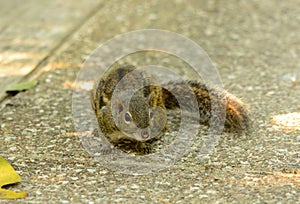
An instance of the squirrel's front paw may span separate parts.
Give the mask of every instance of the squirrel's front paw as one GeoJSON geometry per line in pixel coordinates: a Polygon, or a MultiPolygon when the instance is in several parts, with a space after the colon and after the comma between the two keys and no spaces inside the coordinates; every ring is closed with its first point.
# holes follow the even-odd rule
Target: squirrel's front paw
{"type": "Polygon", "coordinates": [[[139,152],[143,153],[144,154],[148,154],[152,152],[152,147],[148,144],[140,142],[138,142],[136,146],[136,150],[139,152]]]}
{"type": "Polygon", "coordinates": [[[92,137],[88,136],[90,137],[85,137],[81,138],[81,140],[82,144],[88,153],[94,156],[97,156],[109,154],[112,152],[113,148],[109,143],[104,143],[100,138],[94,137],[92,137]]]}

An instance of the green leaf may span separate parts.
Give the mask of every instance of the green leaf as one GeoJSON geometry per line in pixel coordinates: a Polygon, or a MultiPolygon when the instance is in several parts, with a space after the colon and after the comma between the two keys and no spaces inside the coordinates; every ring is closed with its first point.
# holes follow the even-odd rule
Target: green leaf
{"type": "Polygon", "coordinates": [[[11,199],[22,198],[26,196],[26,192],[23,191],[18,193],[6,189],[2,189],[2,188],[4,185],[13,184],[21,181],[21,177],[20,177],[9,163],[4,159],[0,156],[0,199],[2,198],[11,199]]]}
{"type": "Polygon", "coordinates": [[[18,92],[23,91],[34,88],[38,83],[38,81],[36,80],[32,80],[34,81],[29,81],[21,83],[15,84],[7,88],[6,87],[6,92],[18,92]]]}

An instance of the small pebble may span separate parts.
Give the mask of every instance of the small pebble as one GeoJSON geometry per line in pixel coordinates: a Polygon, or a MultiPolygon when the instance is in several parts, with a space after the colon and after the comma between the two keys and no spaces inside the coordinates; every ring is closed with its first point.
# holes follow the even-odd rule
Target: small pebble
{"type": "Polygon", "coordinates": [[[134,184],[131,186],[131,189],[138,189],[140,187],[138,185],[134,184]]]}
{"type": "Polygon", "coordinates": [[[95,173],[96,171],[96,169],[88,169],[86,170],[90,173],[95,173]]]}
{"type": "Polygon", "coordinates": [[[69,181],[62,181],[62,184],[65,185],[69,183],[69,181]]]}
{"type": "Polygon", "coordinates": [[[42,195],[42,192],[40,191],[36,191],[37,196],[38,195],[42,195]]]}
{"type": "Polygon", "coordinates": [[[119,188],[118,188],[116,189],[115,190],[116,193],[121,193],[123,191],[119,188]]]}
{"type": "Polygon", "coordinates": [[[78,180],[78,177],[72,177],[70,178],[74,181],[78,180]]]}

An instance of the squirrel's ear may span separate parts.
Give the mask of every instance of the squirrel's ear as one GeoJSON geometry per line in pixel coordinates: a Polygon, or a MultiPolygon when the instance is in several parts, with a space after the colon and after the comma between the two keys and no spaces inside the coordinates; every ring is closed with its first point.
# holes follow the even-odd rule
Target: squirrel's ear
{"type": "Polygon", "coordinates": [[[116,102],[115,107],[118,112],[119,113],[123,111],[123,105],[119,98],[116,98],[116,102]]]}
{"type": "Polygon", "coordinates": [[[147,99],[148,101],[148,103],[151,107],[153,105],[152,102],[153,104],[154,94],[152,93],[150,93],[147,99]]]}

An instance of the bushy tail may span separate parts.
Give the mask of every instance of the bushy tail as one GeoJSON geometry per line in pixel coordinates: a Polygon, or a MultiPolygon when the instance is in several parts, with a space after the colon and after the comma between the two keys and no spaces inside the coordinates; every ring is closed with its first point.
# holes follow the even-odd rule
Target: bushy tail
{"type": "Polygon", "coordinates": [[[240,99],[224,90],[217,88],[208,87],[201,83],[192,81],[187,83],[183,82],[171,82],[163,86],[163,97],[164,103],[167,109],[171,109],[180,108],[179,102],[174,95],[179,95],[183,99],[181,103],[184,107],[184,109],[188,110],[192,100],[189,93],[193,93],[197,100],[199,109],[200,117],[200,123],[208,125],[212,116],[214,121],[219,120],[225,117],[225,122],[224,127],[226,131],[236,131],[234,132],[247,131],[250,127],[250,121],[249,112],[247,107],[240,99]],[[220,107],[224,111],[216,111],[216,109],[212,108],[212,104],[215,107],[220,107]],[[226,116],[222,113],[226,112],[226,116]]]}

